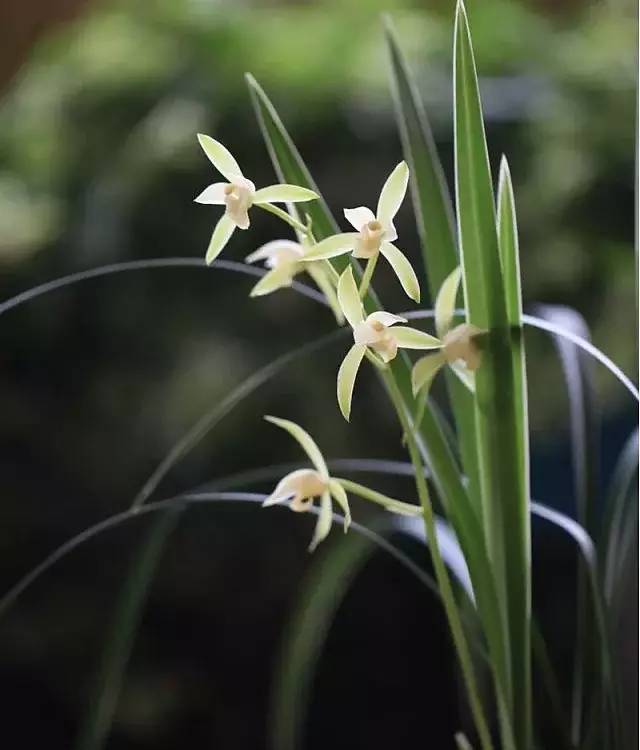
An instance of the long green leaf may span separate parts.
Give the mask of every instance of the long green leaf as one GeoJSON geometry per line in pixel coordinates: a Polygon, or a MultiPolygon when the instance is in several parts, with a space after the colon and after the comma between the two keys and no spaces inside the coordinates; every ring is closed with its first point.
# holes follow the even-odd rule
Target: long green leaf
{"type": "Polygon", "coordinates": [[[147,536],[143,539],[121,592],[113,620],[106,638],[104,651],[95,686],[95,692],[76,744],[77,750],[100,750],[106,743],[113,720],[122,682],[149,589],[167,538],[175,526],[179,516],[180,507],[164,510],[154,522],[147,536]]]}
{"type": "MultiPolygon", "coordinates": [[[[511,385],[513,390],[512,425],[506,425],[505,440],[512,441],[514,454],[505,456],[506,461],[515,459],[517,474],[507,474],[507,480],[515,480],[511,498],[505,493],[504,519],[506,579],[511,633],[512,685],[514,700],[514,717],[516,741],[524,748],[528,748],[531,741],[531,623],[531,554],[529,437],[525,354],[524,345],[518,235],[513,187],[507,161],[504,157],[501,164],[498,192],[498,226],[499,248],[505,297],[511,360],[511,373],[495,383],[498,388],[504,383],[511,385]]],[[[497,445],[495,449],[500,451],[503,446],[497,445]]]]}
{"type": "Polygon", "coordinates": [[[492,184],[476,70],[467,18],[463,3],[459,1],[456,14],[454,54],[455,160],[457,216],[463,266],[468,321],[486,331],[482,364],[476,374],[475,415],[481,499],[485,534],[498,588],[503,626],[501,635],[508,654],[509,669],[498,677],[503,695],[497,694],[503,748],[514,746],[523,750],[530,746],[530,648],[529,629],[530,607],[530,557],[528,525],[528,489],[525,469],[528,459],[526,455],[524,373],[521,356],[517,349],[522,346],[518,293],[513,294],[508,316],[506,287],[514,290],[518,275],[516,233],[513,210],[506,210],[501,235],[504,250],[500,253],[492,184]],[[511,325],[512,315],[517,322],[511,325]]]}
{"type": "MultiPolygon", "coordinates": [[[[386,19],[386,35],[390,59],[395,108],[405,159],[410,167],[412,199],[431,299],[435,299],[442,283],[459,264],[455,233],[452,203],[441,162],[438,155],[427,115],[395,37],[391,22],[386,19]]],[[[464,469],[469,481],[469,493],[472,498],[477,497],[477,459],[475,447],[475,428],[472,398],[468,390],[447,367],[446,373],[447,385],[457,427],[457,435],[464,469]]]]}
{"type": "MultiPolygon", "coordinates": [[[[594,535],[599,491],[597,478],[598,470],[597,422],[595,414],[595,401],[592,384],[592,359],[576,346],[562,337],[554,336],[553,340],[560,359],[569,401],[570,437],[577,520],[590,534],[594,535]]],[[[593,612],[589,604],[586,578],[587,574],[583,561],[579,557],[578,564],[576,603],[576,628],[571,731],[574,744],[581,745],[585,716],[598,710],[593,697],[595,685],[591,684],[597,675],[597,666],[594,662],[598,650],[592,626],[593,612]]],[[[538,305],[536,311],[544,319],[571,331],[585,340],[590,338],[588,327],[577,311],[563,306],[538,305]]],[[[599,724],[605,723],[602,717],[599,724]]]]}

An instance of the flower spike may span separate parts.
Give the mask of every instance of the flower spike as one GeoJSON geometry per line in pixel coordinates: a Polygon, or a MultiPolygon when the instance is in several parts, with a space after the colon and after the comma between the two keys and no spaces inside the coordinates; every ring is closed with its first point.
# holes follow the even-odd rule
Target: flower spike
{"type": "Polygon", "coordinates": [[[211,264],[225,247],[236,228],[248,229],[250,225],[249,209],[254,205],[270,208],[272,203],[291,203],[309,201],[318,197],[314,191],[298,186],[286,184],[277,184],[256,190],[255,184],[244,176],[237,161],[224,145],[207,135],[198,134],[198,140],[203,150],[213,165],[227,181],[214,183],[205,188],[195,199],[197,203],[212,205],[225,205],[225,213],[214,229],[206,254],[206,263],[211,264]]]}

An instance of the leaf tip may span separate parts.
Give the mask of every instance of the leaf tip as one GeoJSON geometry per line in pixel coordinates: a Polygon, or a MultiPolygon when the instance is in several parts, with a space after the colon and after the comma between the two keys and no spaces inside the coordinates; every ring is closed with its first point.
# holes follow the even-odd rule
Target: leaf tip
{"type": "Polygon", "coordinates": [[[500,162],[499,175],[500,173],[500,179],[511,179],[511,175],[508,160],[505,154],[502,154],[500,162]]]}
{"type": "Polygon", "coordinates": [[[391,14],[389,12],[385,12],[381,14],[381,19],[385,34],[394,42],[394,35],[395,31],[393,22],[391,14]]]}

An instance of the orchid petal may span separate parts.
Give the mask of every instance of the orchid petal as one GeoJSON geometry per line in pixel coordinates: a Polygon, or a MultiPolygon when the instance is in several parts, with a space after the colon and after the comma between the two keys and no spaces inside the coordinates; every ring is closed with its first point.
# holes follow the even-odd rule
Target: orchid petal
{"type": "Polygon", "coordinates": [[[387,327],[391,326],[397,323],[406,323],[408,319],[385,311],[377,311],[367,316],[366,321],[367,323],[374,322],[378,322],[387,327]]]}
{"type": "Polygon", "coordinates": [[[448,275],[442,284],[436,298],[435,307],[435,323],[437,334],[442,339],[450,329],[454,315],[456,299],[461,279],[462,271],[461,265],[456,268],[448,275]]]}
{"type": "Polygon", "coordinates": [[[302,427],[291,421],[271,416],[264,416],[265,420],[287,431],[301,446],[320,475],[325,478],[329,477],[328,470],[322,454],[314,441],[311,437],[302,427]]]}
{"type": "Polygon", "coordinates": [[[398,237],[397,231],[395,226],[393,222],[390,222],[385,229],[384,239],[389,242],[394,242],[398,237]]]}
{"type": "Polygon", "coordinates": [[[236,227],[235,222],[225,214],[220,218],[213,231],[206,254],[205,260],[208,265],[214,261],[225,247],[233,233],[236,227]]]}
{"type": "Polygon", "coordinates": [[[411,264],[404,254],[394,245],[389,242],[384,242],[381,247],[381,252],[391,266],[407,295],[416,302],[420,302],[420,288],[418,279],[411,264]]]}
{"type": "Polygon", "coordinates": [[[313,200],[319,197],[314,191],[306,188],[290,184],[275,184],[257,190],[253,196],[253,203],[260,204],[272,202],[281,202],[290,203],[303,202],[313,200]]]}
{"type": "Polygon", "coordinates": [[[326,271],[322,268],[322,264],[317,262],[305,263],[305,268],[320,290],[325,296],[335,316],[337,324],[341,326],[346,322],[344,316],[339,304],[335,288],[332,283],[326,271]]]}
{"type": "Polygon", "coordinates": [[[262,507],[269,507],[283,502],[293,497],[296,493],[296,485],[298,481],[300,473],[306,470],[297,470],[288,474],[280,480],[274,490],[262,503],[262,507]]]}
{"type": "Polygon", "coordinates": [[[474,372],[467,367],[461,362],[456,361],[452,363],[448,363],[453,372],[471,393],[475,393],[475,377],[474,372]]]}
{"type": "Polygon", "coordinates": [[[284,249],[293,251],[302,257],[304,251],[302,247],[299,243],[289,240],[274,240],[266,243],[245,258],[247,263],[253,263],[262,260],[267,260],[277,254],[278,250],[284,249]]]}
{"type": "Polygon", "coordinates": [[[356,245],[358,237],[357,233],[340,233],[327,238],[312,246],[305,255],[305,259],[310,260],[316,260],[333,258],[353,250],[356,245]]]}
{"type": "Polygon", "coordinates": [[[359,233],[364,225],[375,220],[375,216],[369,208],[363,206],[350,209],[344,209],[344,214],[345,218],[359,233]]]}
{"type": "Polygon", "coordinates": [[[409,170],[406,162],[402,161],[396,166],[387,179],[380,194],[377,209],[377,219],[386,228],[391,224],[405,196],[409,177],[409,170]]]}
{"type": "Polygon", "coordinates": [[[428,390],[437,372],[442,368],[446,361],[444,356],[440,351],[439,353],[426,355],[418,360],[413,367],[411,376],[413,395],[416,396],[421,389],[425,388],[428,390]]]}
{"type": "Polygon", "coordinates": [[[321,496],[319,513],[312,540],[309,546],[309,552],[313,552],[317,547],[319,543],[326,539],[331,529],[333,519],[332,514],[332,508],[331,497],[328,491],[321,496]]]}
{"type": "Polygon", "coordinates": [[[360,344],[354,344],[345,357],[340,367],[337,378],[337,399],[342,414],[346,421],[349,421],[350,416],[352,396],[356,377],[367,347],[360,344]]]}
{"type": "Polygon", "coordinates": [[[378,350],[378,355],[383,363],[387,364],[394,359],[397,355],[398,345],[396,341],[392,340],[392,342],[382,349],[378,350]]]}
{"type": "Polygon", "coordinates": [[[411,349],[436,349],[442,346],[441,341],[435,337],[420,330],[414,328],[403,326],[397,326],[392,329],[391,332],[399,347],[411,349]]]}
{"type": "Polygon", "coordinates": [[[225,201],[225,189],[229,183],[218,183],[215,183],[207,186],[193,201],[201,204],[220,205],[224,205],[225,201]]]}
{"type": "Polygon", "coordinates": [[[344,515],[344,532],[347,532],[352,520],[350,508],[346,491],[338,481],[331,479],[329,483],[329,491],[342,510],[344,515]]]}
{"type": "Polygon", "coordinates": [[[209,159],[216,168],[230,182],[234,182],[233,178],[237,176],[244,176],[236,160],[224,145],[207,135],[202,134],[198,134],[198,140],[202,148],[209,159]]]}
{"type": "Polygon", "coordinates": [[[257,297],[264,296],[284,287],[291,286],[295,270],[295,264],[288,263],[274,268],[268,272],[255,284],[250,293],[250,297],[257,297]]]}
{"type": "Polygon", "coordinates": [[[337,288],[337,293],[339,302],[346,319],[353,329],[364,320],[363,306],[359,294],[353,275],[352,267],[348,266],[340,277],[337,288]]]}

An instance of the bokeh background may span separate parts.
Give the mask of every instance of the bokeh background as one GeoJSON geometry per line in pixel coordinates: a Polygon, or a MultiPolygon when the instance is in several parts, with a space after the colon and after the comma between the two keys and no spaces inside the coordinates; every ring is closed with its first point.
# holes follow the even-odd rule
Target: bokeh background
{"type": "MultiPolygon", "coordinates": [[[[441,156],[452,178],[451,57],[453,0],[270,2],[230,0],[5,0],[0,7],[0,295],[2,300],[48,279],[104,264],[136,259],[203,255],[216,212],[191,200],[214,176],[194,137],[206,131],[226,143],[258,185],[272,182],[273,173],[253,113],[242,74],[252,71],[275,103],[333,210],[374,202],[386,174],[401,159],[379,13],[390,11],[429,110],[441,156]]],[[[102,518],[126,508],[160,460],[193,423],[260,365],[333,329],[330,313],[288,290],[258,301],[247,299],[251,278],[222,271],[174,268],[108,276],[44,296],[0,318],[0,580],[4,591],[59,544],[102,518]]],[[[468,0],[494,170],[503,151],[510,158],[519,215],[525,301],[570,304],[586,318],[595,343],[631,374],[637,360],[634,182],[637,17],[632,0],[468,0]]],[[[313,520],[286,512],[228,505],[189,509],[167,541],[133,647],[108,748],[266,748],[273,672],[290,610],[306,588],[315,561],[305,552],[313,520]]],[[[313,687],[303,747],[452,747],[451,735],[464,721],[457,708],[458,685],[438,604],[396,563],[380,553],[366,565],[339,611],[313,687]]],[[[1,744],[8,747],[72,748],[89,702],[114,603],[149,521],[141,519],[104,534],[63,560],[31,587],[0,622],[1,744]]],[[[294,444],[260,419],[265,412],[295,419],[310,429],[329,457],[404,458],[397,426],[372,374],[362,375],[348,428],[335,405],[334,384],[343,344],[297,362],[235,409],[176,466],[154,495],[157,500],[242,470],[301,458],[294,444]]],[[[528,335],[534,496],[573,513],[566,389],[549,339],[528,335]]],[[[562,537],[536,528],[536,597],[560,666],[572,645],[573,552],[562,537]]],[[[596,369],[602,488],[638,416],[626,392],[604,371],[596,369]]],[[[236,234],[225,255],[238,260],[283,230],[271,216],[254,214],[252,232],[236,234]]],[[[417,266],[421,264],[409,200],[398,217],[403,246],[417,266]]],[[[376,478],[371,483],[412,501],[411,482],[376,478]]],[[[390,308],[407,307],[394,280],[380,281],[390,308]]],[[[416,560],[426,566],[424,549],[399,539],[416,560]]],[[[366,521],[368,510],[355,502],[355,516],[366,521]]],[[[635,654],[633,637],[623,647],[635,654]]]]}

